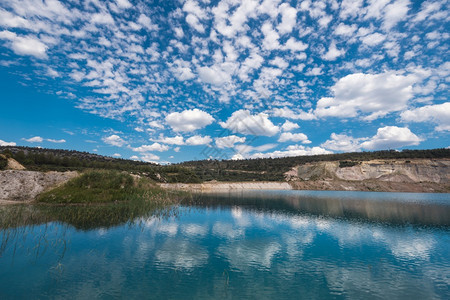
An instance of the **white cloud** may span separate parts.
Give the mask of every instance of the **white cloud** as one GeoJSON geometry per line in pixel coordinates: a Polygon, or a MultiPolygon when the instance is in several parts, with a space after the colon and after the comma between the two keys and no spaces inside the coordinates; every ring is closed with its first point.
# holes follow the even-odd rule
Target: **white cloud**
{"type": "Polygon", "coordinates": [[[344,134],[340,134],[332,133],[330,137],[330,140],[328,140],[322,144],[321,145],[323,148],[336,151],[351,152],[360,151],[361,145],[360,147],[360,142],[365,139],[357,139],[350,136],[348,136],[344,134]]]}
{"type": "Polygon", "coordinates": [[[57,140],[55,139],[46,139],[46,141],[54,143],[64,143],[67,141],[64,139],[57,140]]]}
{"type": "Polygon", "coordinates": [[[337,59],[339,57],[345,54],[345,51],[337,49],[336,44],[333,40],[328,50],[322,57],[324,59],[329,61],[333,61],[337,59]]]}
{"type": "Polygon", "coordinates": [[[203,33],[205,32],[205,28],[204,27],[200,22],[197,16],[196,16],[192,14],[188,14],[186,17],[186,21],[190,26],[196,30],[201,33],[203,33]]]}
{"type": "Polygon", "coordinates": [[[43,138],[39,136],[37,136],[27,139],[23,139],[26,141],[32,143],[39,143],[43,142],[44,139],[43,138]]]}
{"type": "Polygon", "coordinates": [[[406,146],[417,145],[423,140],[410,131],[407,127],[385,126],[386,127],[379,128],[376,135],[361,144],[361,147],[365,149],[372,150],[380,149],[397,148],[406,146]]]}
{"type": "Polygon", "coordinates": [[[287,3],[284,3],[279,6],[279,10],[281,14],[282,18],[281,17],[282,22],[277,26],[278,31],[282,34],[286,34],[292,32],[293,29],[296,23],[297,11],[296,9],[292,7],[287,3]]]}
{"type": "Polygon", "coordinates": [[[286,120],[284,124],[281,127],[283,131],[290,131],[294,129],[298,129],[300,126],[296,123],[291,122],[287,120],[286,120]]]}
{"type": "Polygon", "coordinates": [[[265,36],[262,44],[264,49],[269,50],[274,50],[279,48],[280,47],[279,40],[280,37],[278,33],[273,29],[272,24],[268,21],[266,21],[263,25],[261,29],[264,35],[265,36]]]}
{"type": "Polygon", "coordinates": [[[413,92],[412,85],[419,79],[413,75],[398,75],[392,71],[379,74],[364,74],[360,73],[348,75],[340,79],[331,89],[335,97],[321,98],[318,102],[315,114],[320,117],[332,116],[339,117],[355,117],[359,116],[366,120],[373,120],[377,118],[382,117],[389,113],[401,110],[405,108],[408,102],[413,96],[413,92]]]}
{"type": "Polygon", "coordinates": [[[437,131],[450,131],[450,102],[446,102],[446,103],[434,105],[428,105],[423,107],[407,110],[401,113],[401,119],[406,122],[431,122],[439,125],[434,129],[437,131]]]}
{"type": "Polygon", "coordinates": [[[316,155],[325,154],[329,154],[333,153],[320,147],[311,147],[313,148],[303,146],[301,145],[290,145],[292,146],[288,146],[285,150],[281,151],[276,151],[268,153],[256,153],[249,156],[248,158],[272,158],[287,157],[297,156],[316,155]]]}
{"type": "Polygon", "coordinates": [[[1,140],[0,141],[0,146],[16,146],[16,143],[14,142],[8,142],[1,140]]]}
{"type": "Polygon", "coordinates": [[[114,134],[107,137],[103,137],[102,140],[107,144],[119,147],[121,147],[126,144],[125,140],[124,140],[119,136],[114,134]]]}
{"type": "Polygon", "coordinates": [[[276,56],[272,61],[271,59],[270,64],[274,65],[281,69],[286,69],[289,65],[290,64],[283,59],[283,58],[276,56]]]}
{"type": "Polygon", "coordinates": [[[385,35],[378,33],[374,33],[365,36],[361,38],[361,41],[365,44],[369,46],[374,46],[379,44],[385,40],[386,39],[385,35]]]}
{"type": "Polygon", "coordinates": [[[122,8],[126,9],[132,7],[132,4],[127,0],[116,0],[117,5],[122,8]]]}
{"type": "Polygon", "coordinates": [[[157,163],[156,161],[160,159],[160,157],[151,153],[146,153],[140,157],[141,160],[147,162],[157,163]]]}
{"type": "Polygon", "coordinates": [[[43,43],[38,39],[33,36],[19,36],[12,32],[4,30],[0,32],[0,39],[9,41],[8,45],[16,54],[21,55],[28,55],[43,59],[48,58],[46,53],[48,46],[43,43]]]}
{"type": "Polygon", "coordinates": [[[168,137],[164,137],[162,134],[157,141],[160,142],[171,145],[184,145],[184,139],[182,136],[168,137]]]}
{"type": "Polygon", "coordinates": [[[386,30],[390,30],[393,27],[399,22],[405,19],[407,15],[409,8],[408,6],[411,4],[408,0],[398,0],[386,6],[384,10],[385,12],[384,20],[384,24],[383,25],[386,30]]]}
{"type": "Polygon", "coordinates": [[[283,49],[287,50],[291,50],[292,52],[303,51],[307,49],[308,47],[309,46],[301,41],[297,41],[295,38],[291,37],[287,40],[287,41],[285,45],[284,44],[283,49]]]}
{"type": "Polygon", "coordinates": [[[220,122],[220,124],[223,128],[227,128],[235,133],[247,134],[248,135],[269,136],[273,136],[279,131],[279,127],[275,126],[268,118],[268,115],[264,113],[260,113],[256,115],[251,115],[249,110],[238,110],[231,115],[226,122],[220,122]]]}
{"type": "Polygon", "coordinates": [[[323,74],[324,73],[321,67],[315,67],[308,69],[308,70],[305,74],[305,75],[310,76],[318,76],[323,74]]]}
{"type": "Polygon", "coordinates": [[[171,127],[174,131],[189,132],[197,130],[202,128],[212,123],[214,119],[210,114],[204,111],[197,109],[193,109],[191,110],[185,110],[181,113],[177,112],[171,113],[166,116],[165,120],[171,127]]]}
{"type": "Polygon", "coordinates": [[[215,142],[218,148],[222,149],[225,148],[232,148],[238,143],[243,143],[247,140],[246,139],[245,137],[240,137],[235,135],[232,135],[224,137],[219,137],[215,139],[215,142]]]}
{"type": "Polygon", "coordinates": [[[187,139],[186,142],[187,145],[207,145],[211,143],[212,141],[211,137],[209,136],[204,136],[196,135],[187,139]]]}
{"type": "Polygon", "coordinates": [[[336,35],[350,36],[357,30],[357,26],[353,24],[354,25],[347,25],[343,23],[341,23],[336,27],[335,32],[336,35]]]}
{"type": "Polygon", "coordinates": [[[116,157],[121,157],[121,154],[117,153],[115,153],[111,156],[116,157]]]}
{"type": "Polygon", "coordinates": [[[110,25],[114,24],[114,20],[110,13],[104,12],[100,12],[102,13],[97,13],[90,16],[92,23],[97,24],[110,25]]]}
{"type": "Polygon", "coordinates": [[[214,65],[210,67],[199,67],[197,70],[200,78],[203,82],[217,86],[221,86],[226,83],[231,81],[231,76],[226,72],[219,67],[215,65],[214,65]]]}
{"type": "Polygon", "coordinates": [[[135,148],[132,148],[133,151],[138,152],[150,152],[154,151],[163,152],[169,150],[169,148],[167,145],[163,145],[159,143],[156,142],[150,145],[143,145],[139,147],[135,148]]]}
{"type": "Polygon", "coordinates": [[[295,133],[287,132],[283,132],[280,136],[278,140],[278,142],[285,142],[287,141],[300,142],[300,141],[305,144],[311,143],[306,135],[302,133],[295,133]]]}
{"type": "Polygon", "coordinates": [[[281,108],[274,108],[272,111],[272,115],[276,117],[280,117],[297,120],[312,120],[316,119],[316,117],[313,113],[309,112],[305,112],[300,110],[299,112],[295,112],[289,108],[285,107],[281,108]]]}
{"type": "Polygon", "coordinates": [[[140,14],[139,18],[138,18],[137,22],[144,27],[150,30],[155,30],[159,27],[157,25],[153,24],[152,23],[150,18],[144,14],[140,14]]]}

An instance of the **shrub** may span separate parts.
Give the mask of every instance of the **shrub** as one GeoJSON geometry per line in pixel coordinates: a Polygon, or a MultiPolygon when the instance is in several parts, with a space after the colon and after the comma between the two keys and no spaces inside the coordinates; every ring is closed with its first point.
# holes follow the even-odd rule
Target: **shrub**
{"type": "Polygon", "coordinates": [[[0,170],[4,170],[7,167],[8,161],[7,157],[1,154],[0,155],[0,170]]]}

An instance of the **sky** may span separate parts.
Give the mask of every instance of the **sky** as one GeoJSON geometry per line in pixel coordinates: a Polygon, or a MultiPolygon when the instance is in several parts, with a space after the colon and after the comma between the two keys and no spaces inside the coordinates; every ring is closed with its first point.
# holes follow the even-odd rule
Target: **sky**
{"type": "Polygon", "coordinates": [[[78,150],[116,157],[166,164],[189,160],[278,157],[359,151],[444,148],[450,146],[449,57],[449,1],[365,0],[280,1],[276,0],[184,0],[162,1],[118,0],[2,0],[0,4],[0,144],[78,150]]]}

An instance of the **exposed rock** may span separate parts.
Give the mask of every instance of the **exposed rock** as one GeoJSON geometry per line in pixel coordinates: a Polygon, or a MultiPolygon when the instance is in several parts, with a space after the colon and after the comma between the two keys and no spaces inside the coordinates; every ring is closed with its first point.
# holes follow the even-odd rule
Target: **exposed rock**
{"type": "Polygon", "coordinates": [[[0,172],[0,202],[3,201],[4,203],[12,201],[28,202],[34,200],[36,196],[44,191],[62,184],[73,178],[79,176],[78,172],[57,172],[53,171],[49,172],[23,171],[19,170],[8,170],[0,172]]]}
{"type": "Polygon", "coordinates": [[[384,191],[425,192],[450,192],[450,160],[446,159],[415,159],[413,160],[373,160],[360,162],[352,166],[344,167],[340,167],[340,162],[326,162],[308,163],[303,165],[297,166],[285,174],[286,178],[296,189],[341,190],[384,191]]]}
{"type": "Polygon", "coordinates": [[[14,159],[12,158],[8,158],[8,162],[6,168],[8,170],[25,170],[26,168],[21,164],[14,159]]]}
{"type": "Polygon", "coordinates": [[[166,183],[159,184],[162,188],[172,189],[190,191],[200,191],[204,192],[213,191],[220,191],[243,190],[288,190],[293,188],[286,182],[223,182],[219,182],[207,182],[199,184],[177,183],[172,184],[166,183]]]}

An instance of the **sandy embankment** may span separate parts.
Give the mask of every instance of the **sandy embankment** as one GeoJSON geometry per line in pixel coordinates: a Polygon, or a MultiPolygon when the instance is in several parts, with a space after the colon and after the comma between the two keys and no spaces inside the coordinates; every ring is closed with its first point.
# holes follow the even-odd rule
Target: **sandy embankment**
{"type": "Polygon", "coordinates": [[[206,182],[200,184],[178,183],[165,183],[159,184],[162,188],[197,192],[218,192],[240,190],[290,190],[293,188],[286,182],[206,182]]]}
{"type": "Polygon", "coordinates": [[[41,193],[51,188],[58,186],[79,175],[79,172],[54,172],[56,171],[46,172],[27,171],[19,170],[7,170],[5,171],[0,171],[0,204],[28,203],[32,201],[41,193]]]}

